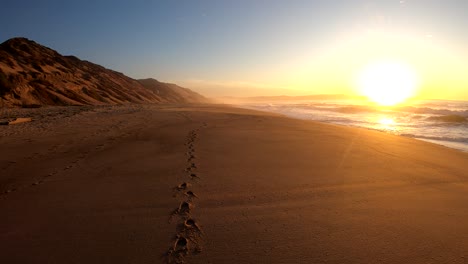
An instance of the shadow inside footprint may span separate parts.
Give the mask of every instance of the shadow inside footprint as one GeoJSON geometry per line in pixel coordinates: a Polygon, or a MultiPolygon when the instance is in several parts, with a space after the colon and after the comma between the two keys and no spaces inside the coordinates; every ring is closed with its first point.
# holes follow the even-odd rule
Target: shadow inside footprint
{"type": "Polygon", "coordinates": [[[182,217],[186,217],[189,216],[192,208],[192,203],[191,205],[190,201],[183,201],[185,202],[181,202],[181,203],[177,209],[176,209],[171,213],[169,218],[169,222],[171,222],[174,217],[178,215],[182,217]]]}
{"type": "Polygon", "coordinates": [[[184,182],[180,184],[176,187],[176,190],[180,191],[183,190],[188,189],[186,188],[190,187],[190,184],[186,182],[184,182]]]}
{"type": "Polygon", "coordinates": [[[171,248],[167,251],[166,258],[166,263],[185,263],[184,260],[187,255],[188,255],[189,251],[189,243],[188,239],[182,236],[178,235],[177,234],[176,240],[171,248]]]}
{"type": "Polygon", "coordinates": [[[184,193],[190,198],[198,198],[198,196],[192,191],[188,191],[184,193]]]}
{"type": "Polygon", "coordinates": [[[194,219],[190,218],[189,218],[184,221],[184,226],[187,228],[191,229],[195,229],[199,231],[200,231],[200,228],[194,219]]]}
{"type": "Polygon", "coordinates": [[[177,236],[177,238],[174,244],[173,248],[174,252],[186,252],[188,251],[188,247],[189,243],[188,239],[182,236],[177,236]]]}
{"type": "Polygon", "coordinates": [[[192,205],[188,202],[185,201],[180,204],[178,209],[177,210],[178,214],[189,214],[192,207],[192,205]]]}

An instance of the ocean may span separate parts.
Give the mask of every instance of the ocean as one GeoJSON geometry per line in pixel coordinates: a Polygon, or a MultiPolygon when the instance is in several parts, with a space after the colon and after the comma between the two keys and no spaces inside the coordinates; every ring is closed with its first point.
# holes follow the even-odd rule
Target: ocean
{"type": "Polygon", "coordinates": [[[283,114],[295,118],[317,121],[348,126],[362,127],[426,141],[442,145],[463,151],[468,153],[468,101],[452,101],[434,100],[416,101],[406,106],[384,107],[369,106],[366,102],[358,100],[312,100],[310,101],[286,101],[271,103],[245,103],[242,107],[283,114]]]}

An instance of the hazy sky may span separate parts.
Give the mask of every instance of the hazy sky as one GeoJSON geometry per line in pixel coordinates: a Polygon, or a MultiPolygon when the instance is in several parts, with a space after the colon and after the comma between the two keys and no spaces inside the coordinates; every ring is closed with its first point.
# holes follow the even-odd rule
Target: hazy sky
{"type": "Polygon", "coordinates": [[[125,73],[134,78],[152,77],[160,80],[174,82],[192,88],[208,95],[230,95],[351,93],[355,92],[354,79],[360,69],[370,62],[382,59],[395,59],[411,65],[421,77],[420,95],[424,97],[441,98],[468,99],[468,0],[416,0],[392,1],[348,0],[300,1],[294,0],[236,1],[183,1],[179,0],[157,1],[111,1],[87,0],[73,1],[57,0],[29,1],[3,0],[1,5],[0,28],[0,41],[17,36],[27,37],[52,48],[65,55],[73,55],[125,73]]]}

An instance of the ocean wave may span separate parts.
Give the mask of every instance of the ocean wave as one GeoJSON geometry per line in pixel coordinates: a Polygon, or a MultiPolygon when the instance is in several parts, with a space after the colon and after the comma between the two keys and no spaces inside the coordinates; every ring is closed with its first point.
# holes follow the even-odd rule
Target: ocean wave
{"type": "Polygon", "coordinates": [[[421,135],[409,134],[399,134],[402,136],[414,138],[431,140],[440,141],[453,142],[464,143],[468,143],[468,138],[464,138],[462,137],[458,138],[446,137],[426,136],[421,135]]]}
{"type": "Polygon", "coordinates": [[[322,110],[324,110],[331,111],[348,114],[367,113],[378,112],[378,110],[370,107],[362,106],[340,106],[342,107],[330,108],[326,108],[328,109],[322,108],[322,110]]]}
{"type": "Polygon", "coordinates": [[[434,115],[443,116],[447,116],[454,115],[468,117],[468,110],[453,110],[442,108],[417,107],[413,106],[402,106],[404,107],[399,107],[395,109],[401,112],[408,112],[414,114],[434,115]]]}
{"type": "MultiPolygon", "coordinates": [[[[329,112],[333,112],[347,114],[372,113],[381,111],[380,110],[367,106],[345,105],[346,106],[340,105],[308,105],[306,106],[300,106],[307,110],[322,111],[329,112]]],[[[293,107],[297,107],[295,104],[293,107]]]]}
{"type": "Polygon", "coordinates": [[[464,117],[468,117],[468,104],[461,109],[460,106],[450,109],[450,107],[446,105],[432,105],[429,108],[427,104],[423,106],[400,106],[381,108],[377,108],[373,106],[350,104],[340,104],[329,102],[330,103],[315,102],[307,102],[309,103],[281,104],[251,105],[257,108],[261,108],[271,110],[282,110],[290,108],[295,109],[311,110],[320,111],[333,112],[345,114],[377,113],[387,113],[392,112],[407,113],[415,115],[416,118],[417,115],[428,116],[450,116],[454,115],[464,117]]]}
{"type": "Polygon", "coordinates": [[[468,110],[458,110],[442,108],[419,107],[411,106],[406,106],[383,108],[384,109],[376,108],[371,106],[357,105],[332,105],[312,104],[307,105],[300,105],[302,106],[295,105],[293,106],[289,105],[289,107],[298,107],[310,110],[334,112],[345,114],[377,113],[385,113],[394,112],[407,113],[415,115],[432,116],[453,116],[468,117],[468,110]]]}
{"type": "Polygon", "coordinates": [[[467,122],[467,118],[465,116],[455,115],[444,115],[440,116],[432,116],[427,118],[426,120],[433,121],[437,121],[453,123],[460,123],[467,122]]]}

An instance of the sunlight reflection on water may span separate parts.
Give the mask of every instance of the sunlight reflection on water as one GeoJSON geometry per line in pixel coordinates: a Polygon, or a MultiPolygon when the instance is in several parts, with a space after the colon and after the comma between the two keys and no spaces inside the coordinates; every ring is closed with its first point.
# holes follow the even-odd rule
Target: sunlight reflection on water
{"type": "Polygon", "coordinates": [[[393,118],[385,117],[378,119],[377,124],[379,125],[380,129],[389,130],[396,130],[396,128],[397,124],[393,118]]]}

